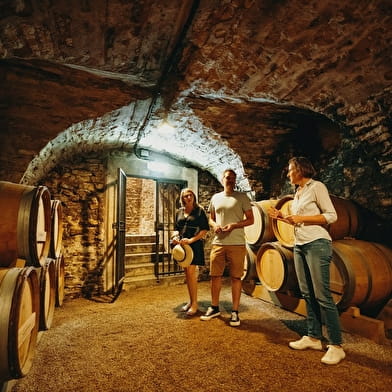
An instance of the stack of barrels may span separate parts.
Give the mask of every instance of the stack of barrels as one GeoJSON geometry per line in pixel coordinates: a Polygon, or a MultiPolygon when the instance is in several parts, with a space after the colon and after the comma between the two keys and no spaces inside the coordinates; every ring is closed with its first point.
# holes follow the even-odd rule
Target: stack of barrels
{"type": "Polygon", "coordinates": [[[242,277],[242,287],[245,293],[252,295],[255,286],[259,281],[259,279],[256,267],[257,261],[257,254],[260,247],[263,243],[267,243],[271,241],[275,241],[276,239],[272,226],[272,221],[268,215],[268,208],[276,205],[277,200],[269,199],[271,200],[264,200],[256,202],[252,202],[252,208],[254,219],[253,225],[244,227],[247,253],[245,257],[244,269],[244,273],[242,277]]]}
{"type": "Polygon", "coordinates": [[[55,306],[61,306],[64,298],[64,260],[61,253],[62,233],[62,214],[61,203],[57,200],[51,200],[50,193],[45,186],[30,186],[0,181],[0,207],[2,214],[0,221],[0,383],[9,380],[23,377],[27,374],[31,367],[37,341],[38,332],[49,329],[52,323],[55,306]]]}
{"type": "MultiPolygon", "coordinates": [[[[331,199],[337,212],[338,218],[336,222],[327,227],[332,239],[333,256],[330,267],[330,288],[336,304],[339,310],[343,311],[352,306],[360,308],[363,313],[372,315],[372,310],[388,301],[392,293],[392,249],[382,244],[358,239],[362,226],[366,225],[361,216],[359,209],[350,200],[331,195],[331,199]]],[[[244,274],[245,292],[251,276],[245,277],[248,271],[254,274],[253,279],[260,282],[268,291],[283,293],[300,298],[300,293],[293,260],[294,232],[293,226],[281,221],[270,219],[267,212],[270,205],[282,211],[283,215],[289,214],[293,196],[288,195],[276,200],[267,200],[251,203],[255,218],[254,224],[245,228],[248,253],[246,263],[254,263],[253,270],[248,265],[244,274]]]]}

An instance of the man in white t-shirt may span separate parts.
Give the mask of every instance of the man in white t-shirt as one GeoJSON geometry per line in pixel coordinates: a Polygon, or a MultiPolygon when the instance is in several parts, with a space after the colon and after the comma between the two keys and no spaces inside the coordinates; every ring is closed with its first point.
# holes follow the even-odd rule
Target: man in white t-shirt
{"type": "Polygon", "coordinates": [[[223,174],[222,183],[225,190],[212,196],[210,203],[210,213],[209,222],[214,234],[210,258],[211,294],[211,305],[205,314],[200,317],[201,320],[209,320],[220,315],[219,304],[219,299],[222,281],[222,277],[226,265],[229,265],[232,287],[232,309],[230,323],[231,326],[240,326],[240,320],[238,314],[242,285],[241,277],[244,271],[244,261],[246,253],[244,227],[253,224],[254,220],[252,209],[251,202],[247,195],[243,192],[235,191],[236,179],[236,173],[231,169],[226,169],[223,174]]]}

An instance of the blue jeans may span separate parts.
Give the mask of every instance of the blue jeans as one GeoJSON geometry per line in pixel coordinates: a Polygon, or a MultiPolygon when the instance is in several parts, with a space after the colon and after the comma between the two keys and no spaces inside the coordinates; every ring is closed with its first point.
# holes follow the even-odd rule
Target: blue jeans
{"type": "Polygon", "coordinates": [[[332,246],[331,241],[324,239],[318,239],[307,244],[294,246],[294,263],[300,289],[303,297],[306,303],[308,336],[321,339],[322,335],[322,320],[324,320],[327,330],[330,344],[339,346],[342,342],[339,313],[331,294],[330,289],[330,263],[332,259],[332,246]]]}

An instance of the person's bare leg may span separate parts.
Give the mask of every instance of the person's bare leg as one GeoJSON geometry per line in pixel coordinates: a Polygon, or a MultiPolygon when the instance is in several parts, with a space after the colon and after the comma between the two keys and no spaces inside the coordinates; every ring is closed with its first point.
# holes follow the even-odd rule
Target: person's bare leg
{"type": "Polygon", "coordinates": [[[194,313],[196,312],[198,308],[197,299],[197,266],[195,265],[191,265],[184,269],[186,270],[185,271],[187,286],[190,300],[189,302],[190,306],[188,312],[190,313],[194,313]]]}
{"type": "Polygon", "coordinates": [[[222,278],[219,276],[214,276],[212,277],[211,278],[211,305],[214,306],[219,306],[219,300],[222,282],[222,278]]]}
{"type": "Polygon", "coordinates": [[[242,282],[240,278],[233,278],[232,276],[231,280],[232,284],[232,310],[237,311],[238,311],[239,307],[241,294],[242,286],[242,282]]]}

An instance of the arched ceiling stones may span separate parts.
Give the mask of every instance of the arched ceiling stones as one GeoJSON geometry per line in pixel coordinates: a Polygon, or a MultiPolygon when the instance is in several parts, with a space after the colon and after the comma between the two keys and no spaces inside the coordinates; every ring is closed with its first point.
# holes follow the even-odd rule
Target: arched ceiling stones
{"type": "MultiPolygon", "coordinates": [[[[253,188],[262,189],[268,181],[271,168],[277,165],[277,155],[300,151],[302,141],[306,152],[333,154],[339,147],[339,138],[351,137],[362,146],[366,156],[376,162],[381,172],[387,175],[392,171],[392,144],[390,126],[391,88],[391,9],[389,0],[357,1],[326,0],[305,2],[298,0],[287,2],[267,0],[207,0],[91,1],[61,0],[55,1],[9,0],[4,2],[4,11],[0,19],[0,69],[3,87],[0,109],[2,127],[12,134],[0,135],[2,174],[21,175],[31,161],[30,170],[43,157],[50,159],[49,149],[61,153],[61,141],[71,142],[77,133],[81,139],[66,148],[68,152],[98,147],[128,146],[133,137],[118,124],[119,118],[137,103],[155,100],[154,110],[143,132],[147,149],[161,143],[154,133],[158,122],[167,115],[178,129],[176,142],[168,145],[165,152],[186,161],[195,152],[195,165],[215,173],[220,161],[226,162],[234,157],[240,160],[253,188]],[[9,155],[18,157],[22,171],[8,160],[9,155]],[[326,137],[325,128],[332,131],[333,137],[326,137]],[[197,146],[194,151],[189,151],[189,144],[197,146]],[[214,150],[219,144],[224,150],[214,150]]],[[[144,118],[146,108],[141,103],[138,118],[144,118]]]]}
{"type": "Polygon", "coordinates": [[[175,133],[162,134],[155,131],[163,120],[158,117],[149,121],[147,129],[143,131],[139,141],[138,133],[145,118],[138,117],[142,113],[147,113],[151,100],[137,101],[132,104],[93,120],[86,120],[70,127],[48,143],[30,163],[22,179],[22,183],[33,184],[46,176],[51,169],[76,155],[90,152],[118,150],[133,151],[138,139],[138,149],[143,149],[161,154],[165,154],[186,164],[195,166],[208,171],[219,180],[224,169],[230,167],[236,170],[238,174],[238,185],[241,189],[250,190],[248,181],[244,176],[244,169],[240,158],[228,147],[224,141],[219,142],[219,135],[212,135],[210,130],[201,124],[194,124],[196,117],[190,113],[187,118],[173,119],[176,124],[175,133]]]}

